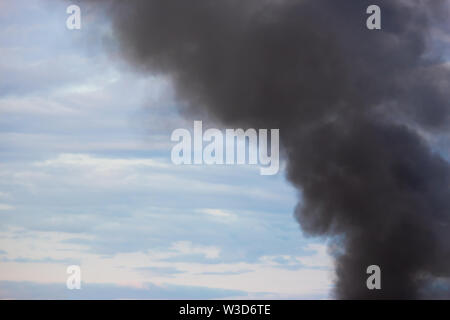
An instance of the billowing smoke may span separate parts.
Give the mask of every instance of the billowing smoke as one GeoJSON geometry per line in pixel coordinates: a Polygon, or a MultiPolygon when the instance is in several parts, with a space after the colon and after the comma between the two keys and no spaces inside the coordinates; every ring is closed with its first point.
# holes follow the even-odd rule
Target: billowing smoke
{"type": "Polygon", "coordinates": [[[427,137],[449,129],[450,73],[431,38],[435,31],[449,23],[446,0],[297,0],[149,0],[102,2],[112,16],[115,35],[119,41],[124,57],[140,70],[166,74],[171,77],[179,97],[188,103],[184,110],[201,119],[205,114],[230,127],[280,128],[281,142],[287,165],[287,178],[299,189],[299,201],[295,215],[305,233],[328,237],[335,258],[337,275],[335,296],[339,298],[403,298],[444,297],[446,280],[450,275],[450,165],[430,147],[427,137]],[[366,267],[373,264],[379,265],[382,272],[382,290],[368,290],[366,267]],[[366,8],[372,4],[380,5],[382,30],[366,29],[366,8]]]}

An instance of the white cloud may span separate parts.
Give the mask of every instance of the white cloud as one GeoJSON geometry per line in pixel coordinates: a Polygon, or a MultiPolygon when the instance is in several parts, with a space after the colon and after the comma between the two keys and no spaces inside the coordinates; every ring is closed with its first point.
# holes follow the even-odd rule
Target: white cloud
{"type": "Polygon", "coordinates": [[[6,192],[0,192],[0,198],[7,199],[11,198],[11,197],[10,193],[6,192]]]}
{"type": "Polygon", "coordinates": [[[297,256],[287,255],[280,255],[262,256],[259,260],[263,263],[271,266],[278,267],[289,266],[287,267],[298,266],[312,268],[324,268],[333,269],[333,261],[331,257],[327,251],[327,245],[311,243],[306,245],[305,251],[309,251],[313,254],[297,256]]]}
{"type": "Polygon", "coordinates": [[[15,209],[15,207],[7,204],[0,203],[0,211],[4,211],[13,210],[15,209]]]}
{"type": "Polygon", "coordinates": [[[197,210],[200,212],[205,214],[210,215],[217,217],[231,217],[235,216],[231,213],[224,210],[218,209],[213,209],[205,208],[207,209],[203,209],[197,210]]]}
{"type": "Polygon", "coordinates": [[[187,241],[180,241],[175,243],[174,243],[171,248],[173,250],[180,254],[186,255],[199,254],[203,255],[207,258],[210,259],[214,259],[219,257],[220,255],[220,249],[216,247],[212,246],[194,246],[191,242],[187,241]]]}
{"type": "Polygon", "coordinates": [[[162,168],[166,168],[170,166],[166,163],[160,161],[152,159],[141,159],[137,158],[133,159],[110,158],[94,157],[87,154],[60,154],[57,158],[43,161],[35,163],[36,166],[53,166],[57,167],[61,166],[80,167],[96,167],[104,169],[116,169],[127,168],[136,166],[140,166],[162,168]]]}
{"type": "Polygon", "coordinates": [[[77,113],[77,110],[71,108],[66,105],[56,101],[41,97],[9,97],[0,99],[0,113],[17,113],[32,114],[55,115],[63,115],[72,116],[77,113]]]}
{"type": "MultiPolygon", "coordinates": [[[[46,185],[57,183],[60,189],[62,185],[73,187],[77,186],[84,188],[77,191],[80,192],[88,186],[92,188],[102,188],[106,190],[121,189],[154,190],[159,193],[166,192],[168,196],[180,192],[183,197],[189,194],[214,194],[218,196],[235,196],[281,202],[292,199],[290,194],[270,192],[265,186],[258,186],[257,181],[265,179],[246,167],[232,166],[215,167],[187,165],[177,166],[172,164],[169,159],[157,158],[135,158],[101,157],[83,153],[64,153],[52,158],[36,162],[30,167],[27,162],[22,168],[9,168],[5,165],[0,170],[0,175],[10,184],[26,185],[32,188],[42,188],[46,185]],[[251,178],[256,179],[246,184],[234,184],[223,182],[223,178],[228,178],[231,174],[241,175],[245,174],[251,178]],[[64,179],[60,180],[61,174],[64,174],[64,179]]],[[[208,214],[220,214],[219,211],[208,211],[208,214]]],[[[208,205],[207,200],[204,205],[208,205]]]]}
{"type": "Polygon", "coordinates": [[[303,265],[309,267],[320,267],[333,268],[333,261],[331,257],[327,251],[327,246],[322,244],[308,244],[306,249],[309,251],[315,251],[314,255],[306,256],[296,257],[296,260],[300,262],[303,265]]]}
{"type": "MultiPolygon", "coordinates": [[[[243,262],[223,263],[205,263],[174,260],[169,258],[200,254],[209,259],[217,259],[220,255],[220,247],[196,245],[190,241],[178,241],[171,244],[168,250],[150,250],[146,252],[134,252],[117,254],[112,256],[100,256],[85,250],[79,245],[63,243],[63,239],[70,239],[71,234],[56,232],[27,232],[20,238],[15,237],[13,232],[1,232],[0,237],[8,249],[7,258],[27,257],[33,259],[39,259],[46,257],[56,260],[70,259],[79,260],[82,271],[82,281],[86,283],[112,283],[120,285],[131,285],[135,287],[143,287],[148,281],[160,285],[168,284],[238,290],[249,293],[250,297],[261,298],[289,298],[326,297],[333,284],[334,275],[331,268],[315,268],[306,266],[288,269],[281,265],[274,264],[270,259],[262,259],[254,263],[243,262]],[[162,270],[177,270],[177,273],[149,272],[142,272],[142,268],[162,270]]],[[[0,280],[27,281],[46,283],[65,283],[66,277],[65,270],[67,266],[63,263],[57,263],[49,261],[49,263],[17,262],[1,262],[0,267],[0,280]]],[[[312,257],[320,256],[324,252],[322,246],[312,245],[306,249],[315,251],[312,257]]],[[[284,256],[293,262],[303,257],[284,256]]],[[[318,258],[311,266],[323,265],[318,258]]]]}
{"type": "Polygon", "coordinates": [[[235,222],[237,219],[237,215],[229,211],[221,209],[205,208],[203,209],[198,209],[197,212],[208,216],[217,221],[225,223],[235,222]]]}

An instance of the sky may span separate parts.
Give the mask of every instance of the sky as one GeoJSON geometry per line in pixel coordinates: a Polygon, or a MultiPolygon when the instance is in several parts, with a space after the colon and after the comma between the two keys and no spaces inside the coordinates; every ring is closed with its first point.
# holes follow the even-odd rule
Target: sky
{"type": "Polygon", "coordinates": [[[178,100],[169,79],[159,75],[144,74],[130,68],[118,56],[107,17],[82,6],[82,26],[80,30],[66,29],[68,1],[21,0],[13,1],[0,0],[0,298],[5,299],[279,299],[327,299],[333,286],[333,267],[325,239],[304,237],[293,215],[298,193],[285,179],[283,169],[275,176],[261,176],[257,166],[177,166],[171,163],[171,132],[177,128],[193,129],[193,120],[179,114],[177,106],[183,102],[178,100]],[[68,290],[66,268],[71,265],[81,266],[82,284],[80,290],[68,290]]]}

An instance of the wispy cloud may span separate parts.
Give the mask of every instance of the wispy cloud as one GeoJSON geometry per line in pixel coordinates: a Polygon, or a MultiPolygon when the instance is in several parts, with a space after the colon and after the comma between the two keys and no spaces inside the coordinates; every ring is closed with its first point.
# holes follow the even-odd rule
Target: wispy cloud
{"type": "Polygon", "coordinates": [[[0,203],[0,211],[4,211],[13,210],[16,208],[14,206],[2,203],[0,203]]]}

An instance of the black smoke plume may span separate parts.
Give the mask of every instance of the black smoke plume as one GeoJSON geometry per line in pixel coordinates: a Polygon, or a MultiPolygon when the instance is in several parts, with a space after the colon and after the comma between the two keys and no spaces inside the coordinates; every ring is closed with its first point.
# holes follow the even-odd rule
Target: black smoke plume
{"type": "Polygon", "coordinates": [[[184,110],[194,115],[209,115],[229,127],[280,128],[282,148],[288,165],[287,176],[301,194],[295,215],[306,234],[328,237],[333,244],[337,276],[335,294],[336,298],[390,298],[404,299],[446,297],[446,280],[450,275],[450,170],[448,162],[431,149],[427,137],[448,131],[449,125],[450,72],[431,40],[434,32],[448,23],[448,9],[446,0],[291,0],[112,0],[101,2],[111,15],[115,34],[125,58],[141,70],[170,75],[180,98],[189,104],[184,110]],[[366,268],[373,264],[379,265],[382,273],[382,290],[368,290],[366,268]],[[382,30],[368,30],[366,8],[373,3],[381,7],[382,30]]]}

